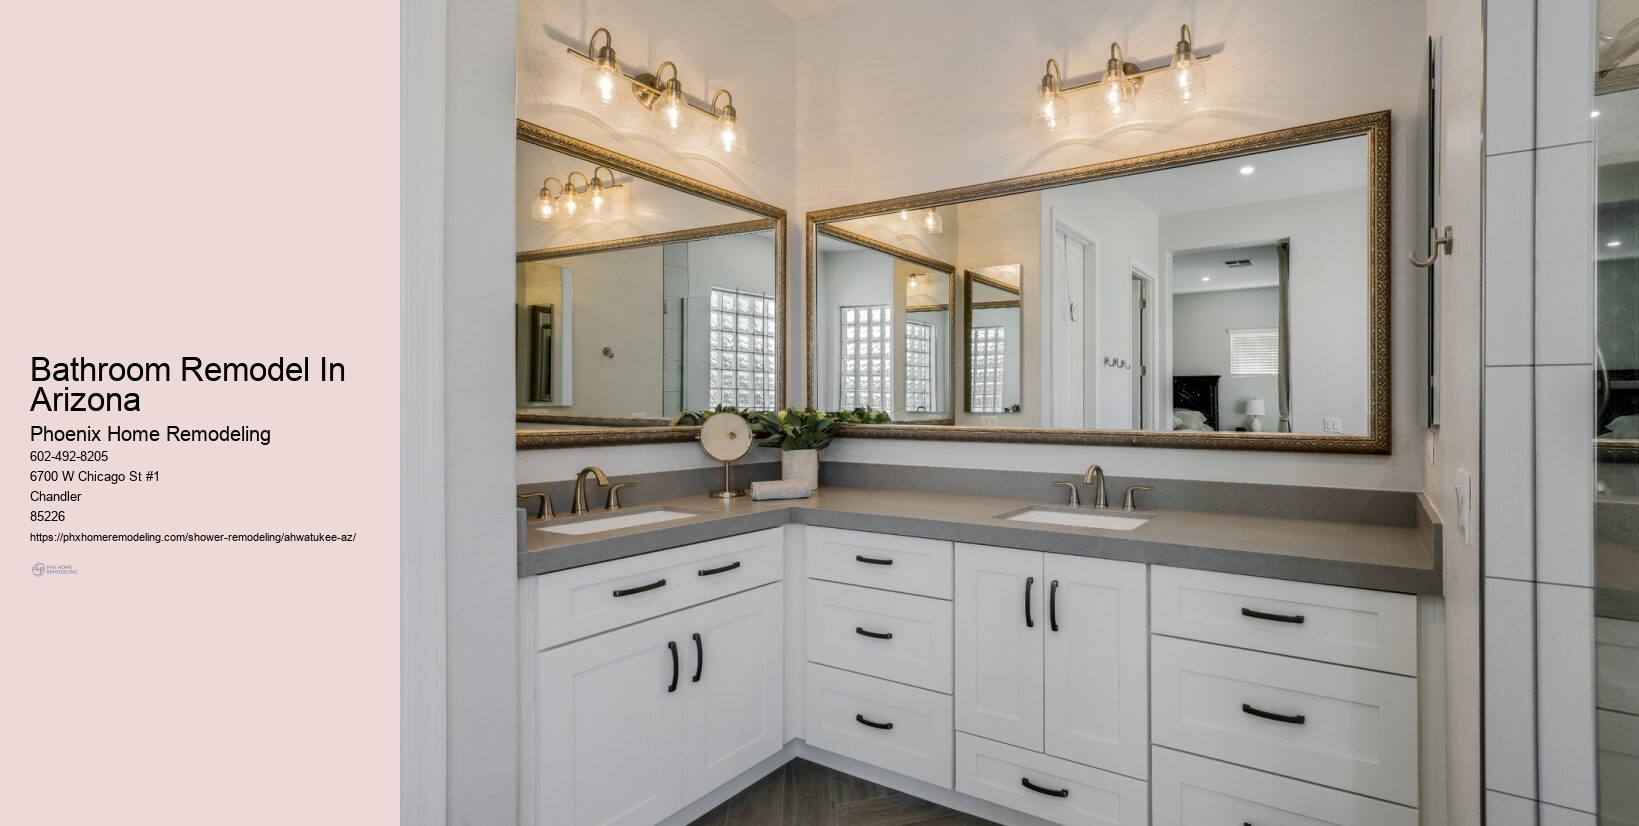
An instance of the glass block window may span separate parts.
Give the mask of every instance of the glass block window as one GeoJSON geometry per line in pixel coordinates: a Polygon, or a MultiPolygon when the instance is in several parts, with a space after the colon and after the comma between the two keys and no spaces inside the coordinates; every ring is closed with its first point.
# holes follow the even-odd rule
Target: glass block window
{"type": "Polygon", "coordinates": [[[776,347],[776,306],[773,298],[764,294],[725,288],[712,287],[709,296],[709,384],[708,400],[711,405],[731,405],[743,409],[770,410],[778,408],[776,393],[778,361],[776,347]]]}
{"type": "Polygon", "coordinates": [[[975,327],[970,329],[970,358],[969,371],[970,393],[970,412],[984,413],[991,412],[1002,412],[1002,398],[1005,343],[1005,328],[1000,326],[987,327],[975,327]]]}
{"type": "Polygon", "coordinates": [[[840,362],[840,408],[869,407],[886,411],[892,408],[892,340],[891,305],[845,306],[840,308],[842,352],[840,362]]]}
{"type": "Polygon", "coordinates": [[[1278,347],[1278,328],[1229,330],[1231,367],[1231,375],[1238,376],[1263,375],[1278,375],[1279,358],[1278,347]]]}
{"type": "Polygon", "coordinates": [[[933,325],[924,322],[908,321],[906,325],[906,375],[905,379],[906,397],[906,410],[913,411],[933,411],[934,385],[933,355],[935,331],[933,325]]]}

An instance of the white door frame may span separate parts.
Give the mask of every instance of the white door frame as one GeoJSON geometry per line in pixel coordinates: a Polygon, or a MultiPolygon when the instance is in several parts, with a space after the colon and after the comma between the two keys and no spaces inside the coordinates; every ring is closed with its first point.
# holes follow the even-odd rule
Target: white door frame
{"type": "MultiPolygon", "coordinates": [[[[1090,417],[1096,417],[1097,381],[1089,381],[1090,365],[1094,364],[1099,353],[1096,326],[1091,323],[1097,316],[1098,241],[1096,237],[1062,216],[1057,208],[1050,208],[1044,241],[1047,260],[1051,262],[1056,236],[1061,233],[1083,247],[1082,301],[1075,311],[1082,324],[1082,422],[1071,425],[1058,421],[1053,413],[1059,409],[1058,395],[1065,390],[1063,384],[1052,380],[1057,372],[1051,358],[1045,358],[1041,382],[1044,426],[1062,427],[1067,426],[1086,427],[1090,417]]],[[[1055,345],[1059,333],[1060,305],[1055,276],[1056,264],[1049,264],[1050,277],[1041,278],[1041,283],[1051,286],[1044,290],[1044,317],[1050,320],[1043,327],[1044,353],[1052,354],[1060,351],[1055,345]]]]}
{"type": "MultiPolygon", "coordinates": [[[[1149,323],[1145,329],[1141,346],[1149,355],[1148,363],[1149,373],[1138,380],[1147,415],[1142,422],[1142,428],[1147,430],[1170,429],[1161,427],[1163,409],[1170,410],[1170,405],[1165,402],[1159,382],[1161,356],[1160,351],[1160,331],[1162,327],[1160,280],[1154,266],[1129,258],[1129,271],[1131,275],[1146,282],[1148,295],[1151,302],[1149,323]]],[[[1144,361],[1140,353],[1133,353],[1134,370],[1144,361]]]]}

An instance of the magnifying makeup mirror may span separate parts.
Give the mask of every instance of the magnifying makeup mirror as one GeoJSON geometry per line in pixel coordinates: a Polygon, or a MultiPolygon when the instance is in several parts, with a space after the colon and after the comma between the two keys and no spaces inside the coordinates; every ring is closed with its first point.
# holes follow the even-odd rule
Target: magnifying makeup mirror
{"type": "Polygon", "coordinates": [[[703,450],[715,459],[723,462],[723,488],[709,493],[712,498],[729,499],[744,496],[746,491],[734,489],[731,482],[731,463],[745,455],[752,446],[752,431],[747,421],[736,413],[719,412],[707,419],[700,429],[700,440],[703,450]]]}

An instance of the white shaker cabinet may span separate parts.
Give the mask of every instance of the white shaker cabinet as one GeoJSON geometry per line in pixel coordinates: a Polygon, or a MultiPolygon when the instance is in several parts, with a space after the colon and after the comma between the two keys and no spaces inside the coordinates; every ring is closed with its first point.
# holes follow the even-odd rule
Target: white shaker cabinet
{"type": "Polygon", "coordinates": [[[1148,772],[1147,584],[1145,566],[1136,563],[957,543],[956,549],[955,618],[955,723],[957,730],[1142,780],[1148,772]]]}
{"type": "Polygon", "coordinates": [[[536,761],[534,821],[538,826],[617,826],[654,823],[780,750],[783,740],[782,598],[780,588],[774,584],[536,654],[536,761]]]}

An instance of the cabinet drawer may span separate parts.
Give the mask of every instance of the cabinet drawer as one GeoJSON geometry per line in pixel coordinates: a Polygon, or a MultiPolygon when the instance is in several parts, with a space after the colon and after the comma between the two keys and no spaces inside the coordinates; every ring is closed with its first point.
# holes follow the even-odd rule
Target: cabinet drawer
{"type": "Polygon", "coordinates": [[[805,531],[807,573],[810,578],[840,582],[945,599],[952,597],[952,543],[945,541],[809,526],[805,531]]]}
{"type": "Polygon", "coordinates": [[[1413,678],[1162,637],[1152,637],[1152,740],[1157,744],[1413,806],[1418,802],[1417,688],[1413,678]]]}
{"type": "Polygon", "coordinates": [[[952,787],[952,708],[949,696],[810,663],[806,668],[806,742],[810,745],[946,788],[952,787]]]}
{"type": "Polygon", "coordinates": [[[1211,826],[1239,823],[1263,826],[1418,826],[1418,810],[1162,748],[1153,749],[1152,775],[1154,826],[1211,826]]]}
{"type": "Polygon", "coordinates": [[[952,679],[952,603],[948,601],[815,580],[807,583],[807,659],[831,666],[950,694],[952,679]]]}
{"type": "Polygon", "coordinates": [[[540,650],[781,579],[783,566],[783,528],[775,528],[537,576],[535,645],[540,650]]]}
{"type": "Polygon", "coordinates": [[[1161,634],[1415,676],[1417,657],[1417,600],[1411,595],[1156,566],[1151,571],[1152,632],[1161,634]]]}
{"type": "Polygon", "coordinates": [[[1148,790],[1145,782],[963,733],[956,734],[956,791],[1068,826],[1145,826],[1148,822],[1148,790]]]}

